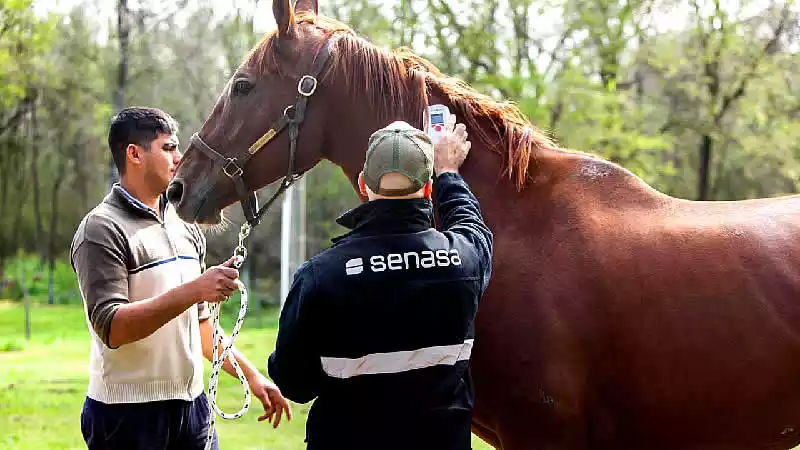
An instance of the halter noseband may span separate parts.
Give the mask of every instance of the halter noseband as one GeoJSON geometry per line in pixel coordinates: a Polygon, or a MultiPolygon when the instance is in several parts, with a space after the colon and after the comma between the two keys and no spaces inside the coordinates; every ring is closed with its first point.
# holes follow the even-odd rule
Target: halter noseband
{"type": "Polygon", "coordinates": [[[299,135],[299,127],[304,119],[308,100],[315,92],[318,86],[318,77],[324,68],[330,54],[331,39],[327,40],[314,61],[310,73],[302,76],[298,82],[297,89],[298,93],[296,103],[285,108],[282,117],[273,123],[269,130],[250,146],[246,153],[239,158],[225,157],[207,144],[201,138],[197,132],[192,135],[190,141],[216,164],[220,165],[223,173],[231,179],[239,196],[242,207],[248,226],[252,228],[259,224],[267,210],[280,195],[302,176],[294,173],[296,154],[296,142],[299,135]],[[246,188],[243,178],[244,168],[250,158],[254,155],[283,130],[288,127],[290,140],[289,157],[287,173],[278,189],[266,204],[259,209],[257,196],[254,191],[250,191],[246,188]]]}

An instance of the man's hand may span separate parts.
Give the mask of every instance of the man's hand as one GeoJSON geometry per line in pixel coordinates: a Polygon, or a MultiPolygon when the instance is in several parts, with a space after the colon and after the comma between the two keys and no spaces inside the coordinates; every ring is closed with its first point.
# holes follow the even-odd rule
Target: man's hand
{"type": "Polygon", "coordinates": [[[258,372],[247,379],[253,395],[261,401],[264,409],[264,414],[258,418],[258,421],[268,420],[273,424],[273,428],[277,428],[285,411],[287,419],[291,421],[292,417],[291,407],[288,402],[281,393],[279,388],[272,382],[258,372]]]}
{"type": "Polygon", "coordinates": [[[192,299],[192,303],[201,301],[214,302],[222,302],[227,301],[237,287],[235,280],[239,277],[238,269],[231,267],[235,259],[233,257],[224,263],[207,269],[202,275],[185,285],[189,292],[187,298],[192,299]]]}
{"type": "Polygon", "coordinates": [[[181,285],[157,296],[142,300],[122,304],[118,306],[113,316],[108,337],[108,345],[113,348],[145,338],[196,303],[203,301],[214,302],[226,301],[237,287],[238,270],[230,267],[235,259],[233,257],[222,265],[213,267],[194,280],[181,285]]]}
{"type": "MultiPolygon", "coordinates": [[[[291,408],[286,398],[284,398],[279,388],[271,381],[261,374],[249,360],[234,346],[231,350],[234,357],[241,367],[253,395],[263,404],[264,414],[258,418],[258,421],[268,420],[273,423],[273,427],[277,428],[285,411],[288,420],[292,419],[291,408]]],[[[199,323],[203,355],[209,361],[213,361],[213,334],[212,326],[209,320],[204,320],[199,323]]],[[[223,364],[223,370],[236,379],[238,375],[227,358],[223,364]]],[[[217,354],[222,353],[222,348],[229,344],[229,340],[220,329],[221,344],[217,354]]]]}
{"type": "Polygon", "coordinates": [[[450,172],[457,173],[467,156],[471,147],[471,143],[467,139],[467,134],[465,125],[461,123],[456,124],[456,118],[454,114],[449,116],[439,140],[434,149],[434,172],[438,177],[441,173],[450,172]]]}

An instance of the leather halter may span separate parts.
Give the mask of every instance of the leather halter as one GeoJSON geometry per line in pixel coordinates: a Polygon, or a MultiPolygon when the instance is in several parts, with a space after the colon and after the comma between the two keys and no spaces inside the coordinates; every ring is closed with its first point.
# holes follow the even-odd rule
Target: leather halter
{"type": "Polygon", "coordinates": [[[318,86],[318,77],[324,68],[330,54],[331,38],[324,44],[313,63],[310,73],[302,76],[298,82],[297,89],[298,93],[296,103],[285,108],[282,117],[274,122],[267,132],[251,145],[244,155],[237,158],[224,156],[205,143],[196,132],[192,135],[190,142],[221,167],[223,173],[233,182],[240,200],[247,223],[251,228],[257,226],[268,209],[277,198],[296,181],[303,175],[294,174],[296,154],[296,142],[299,135],[299,127],[304,119],[308,100],[315,92],[318,86]],[[254,155],[283,130],[288,127],[290,141],[289,158],[287,173],[278,189],[266,204],[259,209],[256,193],[247,189],[243,178],[244,168],[250,158],[254,155]]]}

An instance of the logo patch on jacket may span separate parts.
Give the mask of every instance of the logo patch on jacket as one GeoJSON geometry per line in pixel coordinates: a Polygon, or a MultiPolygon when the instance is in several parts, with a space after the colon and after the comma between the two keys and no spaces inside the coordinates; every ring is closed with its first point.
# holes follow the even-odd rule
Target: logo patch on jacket
{"type": "MultiPolygon", "coordinates": [[[[437,267],[458,266],[462,265],[459,253],[457,249],[447,250],[443,249],[434,251],[428,250],[418,252],[392,253],[385,255],[376,255],[369,258],[369,267],[372,272],[382,272],[388,270],[396,270],[427,269],[437,267]]],[[[364,269],[363,258],[352,258],[345,263],[346,275],[356,275],[362,273],[364,269]]]]}
{"type": "Polygon", "coordinates": [[[347,275],[355,275],[359,274],[363,272],[363,262],[362,258],[357,258],[347,261],[345,266],[347,275]]]}

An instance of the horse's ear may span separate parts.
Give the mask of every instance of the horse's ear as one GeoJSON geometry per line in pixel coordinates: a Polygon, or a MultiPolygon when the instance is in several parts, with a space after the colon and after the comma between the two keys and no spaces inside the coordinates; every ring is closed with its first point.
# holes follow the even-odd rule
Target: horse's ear
{"type": "Polygon", "coordinates": [[[318,13],[318,0],[296,0],[294,9],[297,11],[302,11],[311,12],[315,15],[319,14],[318,13]]]}
{"type": "Polygon", "coordinates": [[[272,7],[275,20],[278,30],[278,36],[293,35],[295,26],[293,11],[290,2],[292,0],[273,0],[273,7],[272,7]]]}

